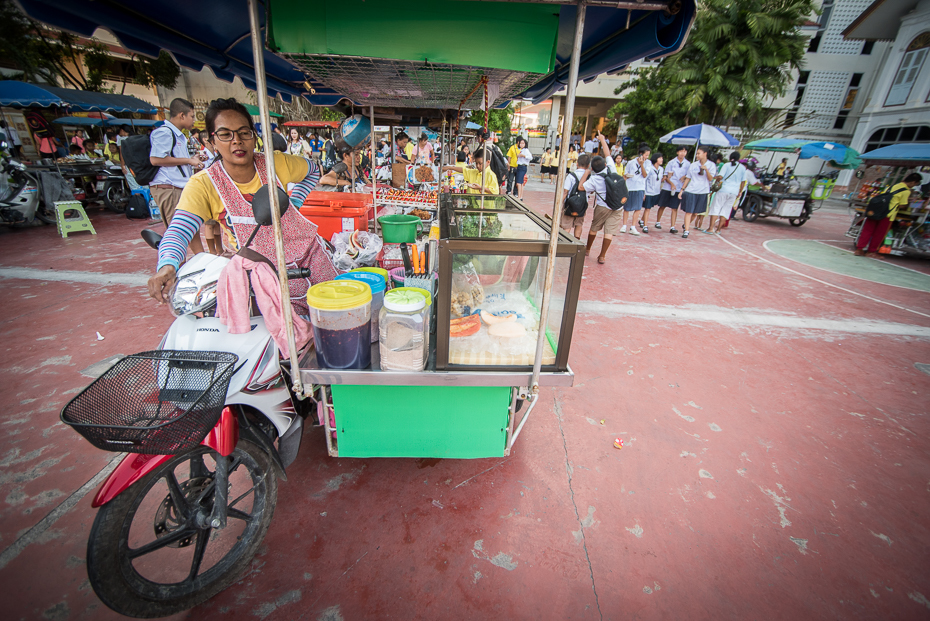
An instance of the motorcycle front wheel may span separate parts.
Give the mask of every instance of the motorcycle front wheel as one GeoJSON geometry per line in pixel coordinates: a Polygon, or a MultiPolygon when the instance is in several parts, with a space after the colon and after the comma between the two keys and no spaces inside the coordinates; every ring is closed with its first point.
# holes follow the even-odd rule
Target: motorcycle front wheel
{"type": "Polygon", "coordinates": [[[173,457],[101,508],[96,517],[88,542],[87,569],[90,582],[97,595],[108,607],[124,615],[140,618],[163,617],[187,610],[205,601],[225,588],[248,566],[267,532],[276,505],[277,481],[270,458],[260,447],[241,439],[234,452],[227,458],[204,446],[173,457]],[[214,474],[217,459],[226,459],[229,464],[228,520],[224,529],[209,528],[214,498],[214,474]]]}
{"type": "Polygon", "coordinates": [[[103,199],[106,206],[110,211],[117,213],[124,213],[132,193],[120,183],[110,183],[104,188],[103,199]]]}
{"type": "Polygon", "coordinates": [[[36,210],[35,218],[46,224],[56,224],[57,220],[55,215],[54,208],[50,210],[46,208],[45,202],[40,200],[36,210]]]}

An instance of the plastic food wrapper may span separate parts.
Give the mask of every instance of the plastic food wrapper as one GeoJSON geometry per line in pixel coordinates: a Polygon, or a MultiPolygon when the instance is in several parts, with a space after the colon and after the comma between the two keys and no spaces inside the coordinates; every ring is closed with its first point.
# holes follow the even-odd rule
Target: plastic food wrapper
{"type": "Polygon", "coordinates": [[[485,293],[474,265],[469,261],[453,267],[451,297],[452,295],[451,313],[457,317],[462,317],[472,314],[483,305],[485,293]]]}
{"type": "Polygon", "coordinates": [[[346,271],[360,267],[366,267],[374,265],[378,254],[382,249],[383,243],[381,237],[362,231],[334,233],[331,242],[334,247],[333,262],[337,269],[346,271]]]}

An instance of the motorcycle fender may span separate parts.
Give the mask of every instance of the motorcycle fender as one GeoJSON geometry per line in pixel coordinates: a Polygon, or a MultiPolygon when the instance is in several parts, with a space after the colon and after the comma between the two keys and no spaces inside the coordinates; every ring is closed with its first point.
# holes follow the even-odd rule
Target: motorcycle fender
{"type": "MultiPolygon", "coordinates": [[[[124,459],[102,484],[92,502],[92,507],[96,508],[106,504],[173,456],[166,455],[129,454],[124,459]]],[[[203,440],[202,444],[208,446],[222,455],[227,456],[232,453],[239,440],[239,421],[235,412],[227,406],[221,414],[219,421],[203,440]]],[[[254,439],[250,429],[245,436],[268,451],[268,446],[254,439]]],[[[280,467],[280,461],[275,452],[272,456],[274,461],[277,457],[276,465],[280,467]]],[[[271,451],[275,451],[272,445],[271,451]]]]}

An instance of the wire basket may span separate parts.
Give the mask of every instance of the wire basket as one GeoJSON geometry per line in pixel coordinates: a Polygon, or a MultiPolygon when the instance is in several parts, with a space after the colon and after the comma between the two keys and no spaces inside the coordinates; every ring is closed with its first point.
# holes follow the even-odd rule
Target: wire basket
{"type": "Polygon", "coordinates": [[[228,387],[238,356],[225,352],[160,350],[138,353],[123,358],[68,403],[61,412],[61,419],[97,448],[110,451],[165,455],[177,454],[196,447],[216,424],[223,408],[228,387]]]}

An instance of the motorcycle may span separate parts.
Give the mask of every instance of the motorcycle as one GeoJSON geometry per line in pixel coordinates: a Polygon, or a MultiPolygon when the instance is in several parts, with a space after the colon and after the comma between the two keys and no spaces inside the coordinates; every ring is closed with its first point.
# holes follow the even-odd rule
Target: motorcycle
{"type": "Polygon", "coordinates": [[[6,159],[2,164],[0,171],[7,183],[0,195],[0,221],[4,224],[30,224],[36,219],[48,224],[52,224],[56,222],[54,212],[47,210],[40,198],[38,180],[29,172],[24,164],[13,159],[6,159]]]}
{"type": "Polygon", "coordinates": [[[131,196],[131,191],[124,175],[119,167],[108,167],[96,175],[96,190],[98,195],[102,196],[105,206],[111,211],[118,213],[124,213],[131,196]]]}
{"type": "MultiPolygon", "coordinates": [[[[168,296],[176,319],[157,349],[122,359],[62,409],[61,419],[100,449],[130,452],[97,491],[92,506],[99,509],[87,545],[87,572],[94,591],[107,606],[124,615],[149,618],[175,614],[199,604],[226,588],[247,568],[268,530],[276,505],[278,479],[286,480],[285,470],[298,454],[306,416],[315,402],[295,400],[276,345],[261,316],[253,311],[248,334],[231,334],[215,315],[217,282],[229,259],[200,253],[179,268],[176,283],[168,296]]],[[[272,222],[266,185],[253,196],[256,231],[272,222]]],[[[155,249],[162,237],[147,229],[141,235],[155,249]]],[[[288,279],[309,278],[307,269],[288,270],[288,279]]],[[[287,195],[279,203],[286,209],[287,195]]]]}

